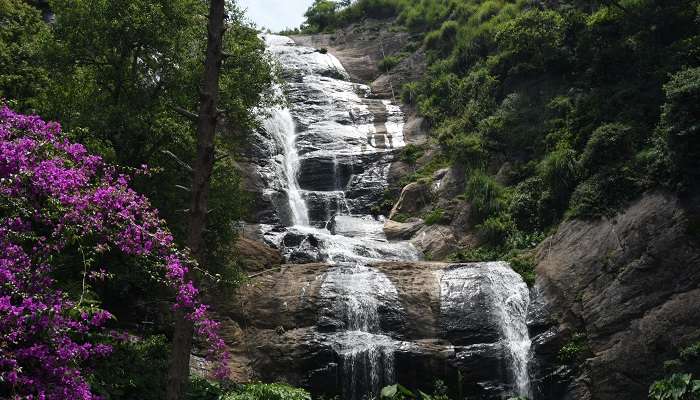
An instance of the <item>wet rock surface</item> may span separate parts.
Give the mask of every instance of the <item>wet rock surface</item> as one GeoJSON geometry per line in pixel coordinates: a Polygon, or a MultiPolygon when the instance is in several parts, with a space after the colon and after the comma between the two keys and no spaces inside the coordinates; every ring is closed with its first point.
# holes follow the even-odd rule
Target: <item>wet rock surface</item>
{"type": "MultiPolygon", "coordinates": [[[[424,225],[419,219],[397,226],[372,210],[381,203],[400,150],[406,143],[405,115],[399,107],[354,81],[334,56],[272,34],[266,37],[270,53],[280,61],[285,85],[279,88],[289,101],[288,106],[272,110],[263,128],[251,142],[247,163],[256,169],[247,179],[255,190],[261,190],[258,205],[272,208],[258,211],[256,225],[248,229],[246,238],[264,243],[248,243],[250,249],[259,248],[281,257],[287,264],[256,272],[231,302],[222,298],[217,309],[233,354],[233,369],[236,381],[283,381],[309,389],[316,395],[355,400],[377,395],[382,386],[399,382],[430,392],[435,379],[443,379],[456,393],[468,393],[478,398],[493,399],[530,391],[523,379],[529,345],[524,315],[529,296],[521,278],[504,263],[458,264],[420,263],[420,251],[442,259],[456,245],[455,230],[447,225],[424,225]]],[[[422,214],[438,188],[434,184],[409,184],[393,214],[422,214]]],[[[441,169],[434,179],[442,180],[450,171],[441,169]]],[[[449,213],[464,207],[447,207],[449,213]]],[[[423,129],[419,122],[411,130],[423,129]]],[[[270,263],[270,256],[259,263],[270,263]]]]}
{"type": "MultiPolygon", "coordinates": [[[[503,335],[499,330],[493,294],[500,289],[489,269],[494,269],[519,281],[519,277],[505,265],[483,264],[454,264],[410,262],[377,263],[363,269],[355,276],[338,273],[338,268],[355,268],[322,264],[286,265],[255,278],[241,288],[236,297],[218,306],[218,313],[232,321],[227,327],[236,327],[238,340],[233,350],[233,369],[242,375],[236,377],[242,381],[265,379],[281,380],[310,389],[315,393],[330,395],[341,394],[343,387],[343,366],[348,323],[377,324],[375,333],[363,333],[367,339],[377,342],[385,341],[391,352],[394,379],[410,384],[425,391],[432,390],[435,379],[444,379],[457,392],[458,373],[462,375],[463,392],[494,399],[508,391],[512,382],[504,348],[503,335]],[[343,319],[349,312],[339,308],[353,303],[340,299],[357,294],[339,279],[353,279],[350,285],[365,287],[359,292],[377,301],[360,303],[377,305],[377,321],[350,321],[343,319]],[[458,280],[445,276],[460,271],[458,280]],[[500,389],[494,389],[494,382],[500,382],[500,389]]],[[[362,345],[354,344],[352,348],[361,350],[362,345]]]]}

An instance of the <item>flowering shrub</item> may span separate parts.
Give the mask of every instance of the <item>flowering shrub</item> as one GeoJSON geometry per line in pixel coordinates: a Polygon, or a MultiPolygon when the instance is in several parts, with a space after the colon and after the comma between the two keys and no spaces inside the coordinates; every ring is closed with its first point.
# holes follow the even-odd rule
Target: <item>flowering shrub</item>
{"type": "Polygon", "coordinates": [[[81,263],[60,266],[81,270],[84,278],[109,275],[109,266],[96,265],[101,255],[116,251],[143,261],[140,265],[157,266],[150,274],[158,276],[177,293],[175,307],[183,308],[195,323],[197,334],[210,344],[210,355],[217,355],[222,362],[218,374],[226,374],[224,343],[217,334],[217,324],[206,317],[207,307],[197,301],[198,291],[187,277],[189,261],[175,248],[172,237],[147,199],[129,188],[129,177],[119,173],[97,156],[90,155],[82,145],[70,142],[63,137],[58,123],[48,123],[35,116],[19,115],[3,105],[0,111],[0,398],[27,399],[95,399],[80,369],[91,359],[108,355],[111,349],[94,338],[111,316],[107,311],[84,305],[82,299],[73,301],[66,292],[58,289],[53,273],[62,260],[82,259],[81,263]],[[66,258],[65,254],[79,248],[80,258],[66,258]]]}

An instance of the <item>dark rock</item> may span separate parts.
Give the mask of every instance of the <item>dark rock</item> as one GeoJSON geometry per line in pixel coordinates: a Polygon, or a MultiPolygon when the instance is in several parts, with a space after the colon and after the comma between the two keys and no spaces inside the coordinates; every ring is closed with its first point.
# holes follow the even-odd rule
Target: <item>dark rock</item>
{"type": "MultiPolygon", "coordinates": [[[[217,306],[217,313],[235,322],[226,325],[225,337],[234,339],[232,366],[239,381],[256,380],[283,381],[312,390],[314,394],[332,396],[342,393],[347,359],[340,353],[336,343],[337,335],[344,332],[345,324],[329,300],[329,293],[320,294],[329,266],[321,264],[287,266],[261,275],[242,287],[236,297],[217,306]]],[[[501,400],[509,389],[505,357],[497,336],[487,322],[490,318],[487,314],[488,290],[472,292],[454,307],[441,301],[440,271],[451,268],[447,263],[378,263],[373,267],[384,274],[398,290],[398,299],[383,299],[378,310],[385,340],[395,340],[394,363],[396,380],[430,393],[437,378],[447,383],[456,399],[458,382],[463,385],[461,392],[477,398],[501,400]]],[[[489,285],[487,281],[469,284],[475,288],[489,285]]],[[[366,362],[360,357],[357,362],[366,362]]]]}
{"type": "MultiPolygon", "coordinates": [[[[356,203],[348,202],[345,198],[342,193],[334,192],[309,192],[305,194],[305,199],[308,210],[308,215],[312,225],[322,228],[327,227],[332,223],[332,218],[340,210],[345,210],[356,203]]],[[[354,212],[354,208],[350,208],[354,212]]]]}
{"type": "Polygon", "coordinates": [[[331,156],[317,156],[308,158],[302,158],[298,176],[298,181],[301,188],[305,190],[322,191],[331,191],[344,189],[347,185],[350,179],[353,174],[362,172],[361,165],[355,165],[347,163],[348,160],[340,160],[331,158],[331,156]]]}
{"type": "Polygon", "coordinates": [[[464,193],[466,180],[466,172],[463,166],[455,164],[443,175],[438,184],[438,196],[447,199],[451,199],[463,193],[464,193]]]}
{"type": "Polygon", "coordinates": [[[402,161],[396,161],[398,162],[393,162],[390,166],[388,175],[387,179],[390,186],[396,185],[402,178],[412,173],[413,169],[409,164],[402,161]]]}
{"type": "Polygon", "coordinates": [[[663,374],[663,361],[676,357],[678,350],[700,339],[700,288],[700,253],[696,239],[688,234],[688,214],[676,198],[659,193],[647,195],[614,218],[595,221],[569,221],[562,224],[556,233],[545,241],[538,249],[537,281],[563,333],[586,332],[591,355],[580,368],[573,391],[580,398],[593,398],[603,400],[620,400],[644,398],[652,381],[663,374]]]}
{"type": "Polygon", "coordinates": [[[510,388],[503,383],[509,383],[510,378],[505,360],[506,356],[499,342],[490,344],[479,344],[455,348],[456,354],[453,363],[456,368],[461,372],[463,383],[463,391],[465,394],[479,398],[498,398],[503,395],[510,388]]]}
{"type": "Polygon", "coordinates": [[[399,91],[405,83],[418,81],[422,78],[427,65],[424,50],[419,50],[405,58],[397,65],[388,72],[381,75],[371,84],[372,92],[387,98],[396,97],[400,95],[399,91]]]}

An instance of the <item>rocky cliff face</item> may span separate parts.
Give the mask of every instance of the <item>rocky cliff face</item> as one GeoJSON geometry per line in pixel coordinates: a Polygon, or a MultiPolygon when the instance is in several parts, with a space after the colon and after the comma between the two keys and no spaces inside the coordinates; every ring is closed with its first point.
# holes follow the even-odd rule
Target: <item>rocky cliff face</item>
{"type": "MultiPolygon", "coordinates": [[[[376,164],[388,167],[386,182],[393,185],[413,169],[394,158],[395,154],[329,157],[323,150],[348,126],[366,124],[381,137],[386,137],[386,124],[399,113],[386,107],[392,91],[403,82],[416,79],[424,66],[419,50],[386,75],[376,67],[384,56],[401,50],[411,38],[405,33],[391,31],[383,21],[369,21],[366,25],[349,27],[331,35],[298,36],[293,39],[307,49],[324,48],[337,56],[349,75],[343,78],[370,84],[352,101],[359,113],[335,112],[331,116],[331,126],[313,116],[325,94],[303,83],[302,76],[287,76],[293,83],[288,94],[298,106],[293,113],[302,133],[298,147],[301,157],[298,185],[306,192],[310,220],[329,232],[274,228],[267,237],[247,235],[238,252],[250,259],[251,270],[264,271],[282,261],[308,264],[288,265],[255,276],[232,301],[222,301],[219,308],[234,355],[235,379],[282,381],[312,389],[316,393],[354,398],[348,387],[367,392],[378,382],[397,381],[429,392],[436,377],[448,382],[455,398],[459,393],[478,398],[499,398],[519,385],[513,362],[518,357],[511,340],[505,340],[502,316],[512,314],[495,311],[495,305],[508,302],[498,297],[494,277],[487,266],[416,262],[373,263],[365,269],[346,271],[345,278],[333,266],[319,261],[329,257],[325,244],[339,238],[352,248],[352,257],[392,257],[397,251],[391,241],[406,240],[430,258],[441,259],[457,248],[479,245],[469,223],[470,205],[456,196],[464,191],[464,171],[454,167],[438,170],[429,180],[403,187],[391,214],[411,217],[402,222],[387,221],[383,228],[358,231],[353,221],[336,216],[342,208],[365,214],[386,187],[384,180],[352,181],[358,176],[376,176],[376,164]],[[369,307],[374,314],[358,313],[338,305],[337,300],[349,298],[336,284],[349,276],[352,282],[367,282],[368,291],[358,287],[359,307],[369,307]],[[427,226],[421,217],[436,204],[446,214],[443,221],[427,226]],[[383,249],[354,239],[364,236],[390,246],[383,249]],[[370,364],[381,370],[361,379],[356,375],[370,364]],[[343,332],[359,327],[362,333],[350,338],[343,332]],[[331,197],[344,187],[346,197],[331,197]]],[[[566,221],[537,250],[537,283],[531,291],[527,322],[532,342],[532,358],[529,365],[534,400],[586,399],[621,400],[645,398],[650,383],[661,376],[663,361],[674,357],[678,349],[700,339],[700,269],[700,245],[692,227],[697,225],[697,211],[670,195],[648,194],[614,218],[595,221],[566,221]]],[[[290,219],[283,187],[270,187],[262,171],[281,164],[279,143],[262,135],[251,142],[251,150],[242,165],[259,206],[251,221],[278,224],[290,219]]],[[[404,108],[403,140],[408,144],[424,141],[427,127],[410,109],[404,108]]],[[[339,78],[330,69],[318,71],[319,80],[339,78]]],[[[430,149],[418,163],[428,164],[435,155],[430,149]]],[[[366,138],[350,138],[347,143],[358,148],[366,138]]],[[[521,282],[510,282],[512,292],[519,293],[521,282]]]]}
{"type": "MultiPolygon", "coordinates": [[[[392,262],[372,265],[373,275],[368,285],[385,277],[396,290],[385,292],[378,311],[379,330],[392,350],[395,364],[393,372],[395,380],[426,391],[432,390],[435,379],[445,380],[456,394],[460,392],[480,398],[499,398],[509,386],[517,384],[517,377],[511,375],[510,364],[514,355],[513,344],[503,337],[503,313],[495,312],[503,307],[503,293],[499,285],[510,285],[516,292],[506,294],[523,313],[527,304],[527,289],[520,279],[505,263],[460,264],[392,262]]],[[[348,370],[348,360],[340,337],[347,324],[333,302],[346,295],[342,285],[333,285],[335,267],[324,264],[284,265],[279,271],[267,273],[256,278],[244,287],[233,302],[220,305],[219,312],[229,322],[227,331],[232,334],[233,364],[238,380],[281,380],[311,389],[314,393],[332,396],[342,394],[348,370]]],[[[366,352],[362,343],[353,343],[353,351],[366,352]]],[[[372,292],[382,293],[378,288],[372,286],[372,292]]]]}
{"type": "Polygon", "coordinates": [[[563,223],[555,234],[540,245],[538,254],[536,302],[542,306],[533,308],[531,324],[535,332],[534,349],[543,367],[539,372],[541,392],[549,398],[593,399],[645,399],[650,383],[662,375],[664,361],[675,357],[679,349],[700,339],[700,248],[697,237],[688,232],[693,213],[682,206],[677,198],[658,193],[647,195],[612,219],[591,222],[571,221],[563,223]],[[581,349],[576,361],[568,366],[558,365],[557,354],[560,348],[573,340],[580,338],[581,349]],[[574,380],[562,387],[568,376],[574,380]]]}

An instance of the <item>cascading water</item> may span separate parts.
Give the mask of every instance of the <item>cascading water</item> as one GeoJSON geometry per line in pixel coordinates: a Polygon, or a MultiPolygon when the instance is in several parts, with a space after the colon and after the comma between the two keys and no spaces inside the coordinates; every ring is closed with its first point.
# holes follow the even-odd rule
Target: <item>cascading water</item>
{"type": "MultiPolygon", "coordinates": [[[[474,304],[483,303],[490,309],[488,314],[495,320],[500,332],[501,342],[511,375],[511,380],[517,395],[529,397],[531,393],[528,369],[531,342],[529,336],[526,322],[528,305],[530,300],[528,288],[520,276],[505,263],[499,262],[489,262],[464,266],[448,270],[443,273],[440,280],[441,294],[441,311],[443,315],[452,316],[456,314],[470,312],[474,304]]],[[[455,321],[447,321],[448,324],[455,321]]]]}
{"type": "Polygon", "coordinates": [[[360,93],[367,93],[369,88],[346,81],[347,74],[335,57],[292,44],[288,39],[276,36],[266,36],[269,51],[282,63],[283,74],[288,77],[287,94],[291,109],[274,109],[264,126],[283,149],[283,170],[292,224],[283,231],[268,232],[268,237],[284,246],[285,242],[290,243],[290,251],[296,253],[302,246],[318,260],[334,264],[324,276],[320,294],[344,325],[343,329],[328,336],[342,361],[344,398],[353,399],[376,395],[383,385],[394,383],[394,350],[400,343],[383,333],[379,308],[387,304],[399,305],[397,290],[386,276],[367,264],[382,260],[418,260],[418,252],[408,243],[387,241],[383,231],[383,220],[367,215],[367,201],[361,197],[370,191],[379,193],[386,184],[386,175],[392,150],[403,145],[403,117],[398,107],[374,101],[372,107],[380,107],[385,117],[377,119],[360,93]],[[303,170],[324,178],[315,180],[306,179],[302,190],[298,174],[303,170]],[[293,118],[299,120],[302,130],[298,133],[293,118]],[[305,197],[314,205],[311,213],[305,197]]]}
{"type": "Polygon", "coordinates": [[[359,264],[339,264],[327,273],[322,286],[320,295],[331,300],[332,311],[335,315],[340,316],[345,324],[345,330],[334,335],[336,346],[343,360],[343,385],[346,397],[354,400],[365,394],[377,394],[384,384],[394,383],[394,351],[398,343],[390,337],[381,334],[381,322],[378,308],[385,304],[398,304],[398,292],[390,280],[376,269],[359,264]]]}
{"type": "Polygon", "coordinates": [[[287,195],[291,213],[291,219],[292,225],[309,226],[308,210],[305,202],[302,197],[297,178],[299,163],[298,153],[296,147],[296,128],[293,119],[289,110],[285,108],[275,108],[270,111],[270,117],[264,121],[265,130],[269,133],[282,145],[284,153],[283,170],[287,185],[287,195]]]}
{"type": "MultiPolygon", "coordinates": [[[[268,242],[278,247],[290,262],[322,261],[332,265],[324,275],[319,294],[324,304],[321,318],[333,319],[333,328],[322,335],[340,359],[343,398],[349,400],[376,396],[382,386],[394,383],[396,376],[394,362],[395,350],[405,345],[384,328],[388,320],[402,320],[402,310],[397,289],[385,275],[370,265],[378,261],[397,260],[419,260],[419,254],[409,242],[387,240],[383,231],[384,219],[370,215],[370,205],[378,203],[387,184],[388,169],[397,149],[405,145],[403,134],[403,115],[399,107],[388,101],[368,98],[369,87],[348,81],[348,74],[334,56],[298,45],[288,38],[268,34],[265,38],[270,52],[280,63],[282,76],[285,80],[284,93],[289,101],[288,108],[272,109],[264,127],[282,151],[266,174],[272,178],[268,192],[285,199],[290,218],[278,217],[285,226],[263,225],[262,232],[268,242]],[[394,313],[387,318],[387,309],[394,313]]],[[[486,286],[490,316],[498,326],[498,332],[515,390],[520,395],[529,395],[527,367],[530,344],[524,319],[528,304],[527,288],[520,277],[505,264],[494,263],[445,271],[440,278],[441,312],[448,316],[466,312],[470,294],[480,290],[479,285],[486,286]],[[474,286],[476,275],[480,283],[474,286]]]]}

